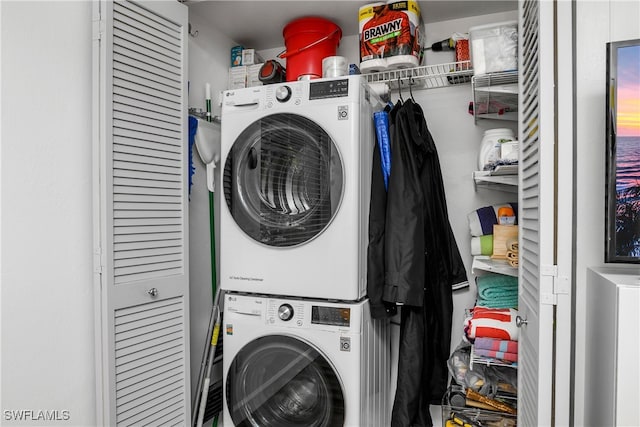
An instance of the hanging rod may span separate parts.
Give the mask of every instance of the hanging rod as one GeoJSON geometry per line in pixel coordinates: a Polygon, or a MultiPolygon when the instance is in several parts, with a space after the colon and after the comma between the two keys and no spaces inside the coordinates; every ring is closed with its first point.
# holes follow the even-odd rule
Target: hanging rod
{"type": "Polygon", "coordinates": [[[380,82],[384,82],[388,83],[390,87],[396,87],[404,82],[411,83],[415,89],[428,89],[437,88],[466,83],[470,83],[473,72],[470,61],[455,62],[431,65],[402,69],[390,70],[374,73],[364,74],[368,83],[380,82]]]}

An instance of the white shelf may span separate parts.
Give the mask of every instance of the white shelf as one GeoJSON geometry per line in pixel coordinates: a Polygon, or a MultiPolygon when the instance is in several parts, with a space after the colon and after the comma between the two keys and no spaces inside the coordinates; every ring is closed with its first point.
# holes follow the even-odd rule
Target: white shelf
{"type": "Polygon", "coordinates": [[[474,256],[472,264],[472,273],[476,275],[480,275],[484,272],[489,272],[511,276],[518,277],[518,268],[510,266],[506,260],[493,259],[489,256],[481,255],[479,256],[474,256]]]}
{"type": "Polygon", "coordinates": [[[516,174],[502,173],[501,169],[497,169],[497,171],[477,171],[473,172],[473,178],[475,187],[481,186],[490,187],[508,192],[517,193],[518,189],[518,175],[516,174]]]}
{"type": "Polygon", "coordinates": [[[508,84],[501,84],[493,86],[487,87],[476,87],[475,90],[479,92],[489,92],[496,93],[513,94],[518,95],[518,83],[510,83],[508,84]]]}
{"type": "Polygon", "coordinates": [[[470,61],[455,62],[401,69],[391,70],[375,73],[363,74],[368,83],[385,82],[392,88],[396,88],[400,85],[406,84],[411,86],[416,89],[428,89],[444,87],[466,83],[470,83],[473,72],[470,61]]]}
{"type": "Polygon", "coordinates": [[[518,70],[512,71],[498,72],[479,75],[475,75],[472,80],[476,89],[479,89],[485,87],[490,88],[516,84],[516,91],[512,93],[517,94],[518,70]]]}
{"type": "Polygon", "coordinates": [[[498,120],[517,121],[518,117],[517,111],[508,111],[504,112],[491,113],[479,114],[475,115],[476,119],[489,119],[498,120]]]}

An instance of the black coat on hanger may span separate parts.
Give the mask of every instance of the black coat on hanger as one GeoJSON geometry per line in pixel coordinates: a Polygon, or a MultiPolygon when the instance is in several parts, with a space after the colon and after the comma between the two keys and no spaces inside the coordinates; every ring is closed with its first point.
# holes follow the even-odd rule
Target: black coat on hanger
{"type": "Polygon", "coordinates": [[[429,412],[429,403],[439,403],[445,391],[448,377],[446,363],[449,356],[453,307],[452,290],[468,286],[465,268],[450,226],[437,150],[419,105],[410,99],[394,107],[391,123],[391,169],[388,192],[380,191],[378,179],[374,179],[372,190],[371,218],[376,224],[378,239],[372,250],[371,243],[369,265],[384,265],[384,275],[378,266],[376,273],[377,282],[368,284],[376,288],[376,301],[372,300],[372,307],[377,307],[379,315],[388,315],[392,304],[401,303],[401,329],[398,370],[398,381],[392,417],[392,426],[432,426],[432,421],[429,412]],[[379,241],[383,233],[383,244],[379,241]]]}

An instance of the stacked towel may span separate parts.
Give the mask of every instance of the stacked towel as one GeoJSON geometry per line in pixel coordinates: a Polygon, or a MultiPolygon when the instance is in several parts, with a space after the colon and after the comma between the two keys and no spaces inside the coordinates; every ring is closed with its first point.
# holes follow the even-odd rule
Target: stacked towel
{"type": "Polygon", "coordinates": [[[507,242],[507,248],[506,257],[509,264],[513,267],[518,267],[519,262],[518,243],[517,239],[512,239],[507,242]]]}
{"type": "Polygon", "coordinates": [[[518,342],[516,341],[484,337],[475,338],[474,347],[475,354],[482,356],[513,362],[517,362],[518,354],[518,342]]]}
{"type": "Polygon", "coordinates": [[[479,337],[474,340],[474,345],[476,349],[492,350],[513,353],[518,353],[518,341],[507,340],[487,337],[479,337]]]}
{"type": "Polygon", "coordinates": [[[480,236],[473,236],[471,239],[471,256],[482,255],[491,255],[493,251],[493,236],[491,233],[490,235],[480,236]]]}
{"type": "Polygon", "coordinates": [[[489,273],[476,278],[477,290],[478,294],[477,305],[490,308],[517,308],[518,304],[518,281],[517,277],[509,276],[505,275],[489,273]]]}
{"type": "Polygon", "coordinates": [[[517,353],[503,352],[493,350],[479,349],[475,348],[475,354],[479,356],[487,357],[506,361],[511,362],[518,362],[518,357],[517,353]]]}
{"type": "Polygon", "coordinates": [[[483,337],[503,339],[506,340],[517,341],[519,336],[519,329],[516,325],[515,321],[518,311],[514,309],[494,309],[477,306],[472,311],[472,315],[465,320],[465,334],[470,341],[483,337]]]}
{"type": "MultiPolygon", "coordinates": [[[[499,223],[497,213],[501,207],[511,207],[517,216],[518,207],[517,203],[513,202],[512,203],[500,204],[482,207],[468,214],[468,220],[470,232],[472,236],[483,236],[493,234],[493,226],[499,223]]],[[[517,217],[516,218],[516,224],[517,222],[517,217]]]]}

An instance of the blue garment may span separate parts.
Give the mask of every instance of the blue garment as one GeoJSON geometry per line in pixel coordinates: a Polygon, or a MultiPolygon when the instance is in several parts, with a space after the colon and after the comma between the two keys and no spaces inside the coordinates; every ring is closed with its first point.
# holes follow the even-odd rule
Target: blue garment
{"type": "Polygon", "coordinates": [[[374,112],[374,120],[378,145],[381,157],[380,161],[382,169],[385,190],[388,190],[388,184],[391,166],[391,150],[390,146],[389,123],[388,113],[385,111],[374,112]]]}
{"type": "Polygon", "coordinates": [[[198,126],[198,119],[192,116],[189,116],[188,126],[189,126],[188,144],[189,150],[188,177],[188,190],[190,195],[192,184],[192,178],[195,172],[195,167],[193,163],[193,147],[198,126]]]}

